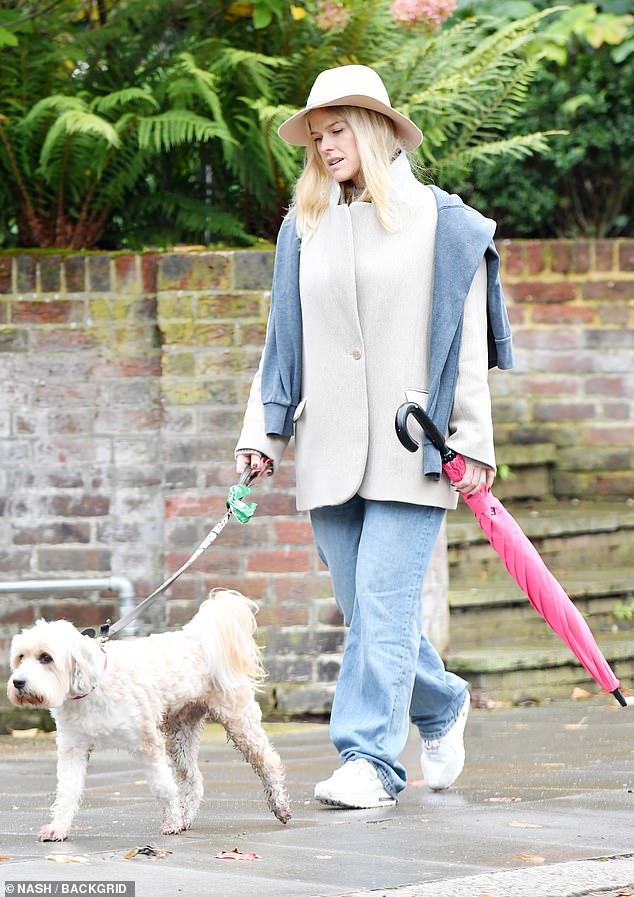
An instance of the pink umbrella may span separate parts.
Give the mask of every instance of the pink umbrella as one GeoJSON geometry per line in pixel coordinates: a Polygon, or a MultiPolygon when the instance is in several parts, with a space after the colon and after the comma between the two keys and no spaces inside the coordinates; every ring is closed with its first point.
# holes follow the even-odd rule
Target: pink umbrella
{"type": "MultiPolygon", "coordinates": [[[[620,684],[598,647],[584,618],[559,583],[547,568],[537,551],[516,521],[490,491],[484,488],[472,497],[463,496],[490,543],[533,606],[553,630],[568,646],[591,676],[623,706],[628,705],[618,688],[620,684]]],[[[403,446],[414,453],[419,447],[408,431],[407,422],[410,415],[419,423],[441,456],[443,469],[452,482],[461,481],[465,470],[465,459],[447,446],[440,432],[419,404],[411,402],[398,407],[395,424],[397,435],[403,446]]]]}

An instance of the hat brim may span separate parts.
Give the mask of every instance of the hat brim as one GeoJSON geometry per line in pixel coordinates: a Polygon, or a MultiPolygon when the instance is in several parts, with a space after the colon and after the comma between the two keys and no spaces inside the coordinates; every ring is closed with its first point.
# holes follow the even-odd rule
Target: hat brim
{"type": "Polygon", "coordinates": [[[310,141],[310,137],[307,130],[306,118],[313,110],[335,106],[355,106],[372,110],[380,113],[391,119],[395,123],[398,137],[403,149],[409,151],[419,146],[423,139],[422,131],[408,118],[380,101],[367,96],[359,95],[346,95],[329,101],[308,106],[294,114],[279,126],[278,135],[290,145],[307,146],[310,141]]]}

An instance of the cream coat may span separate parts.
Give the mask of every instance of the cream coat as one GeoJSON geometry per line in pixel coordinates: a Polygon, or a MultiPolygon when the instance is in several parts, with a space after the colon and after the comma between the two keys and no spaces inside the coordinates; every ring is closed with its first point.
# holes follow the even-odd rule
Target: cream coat
{"type": "MultiPolygon", "coordinates": [[[[341,503],[357,493],[369,499],[393,500],[452,508],[458,501],[445,476],[438,481],[423,476],[421,454],[409,454],[399,443],[393,430],[396,407],[408,397],[425,405],[425,397],[437,206],[431,190],[415,180],[404,155],[392,165],[392,197],[401,218],[401,231],[388,235],[378,223],[371,204],[337,205],[336,192],[315,236],[303,242],[300,260],[300,290],[303,322],[302,397],[295,414],[297,505],[300,510],[341,503]]],[[[490,466],[495,466],[487,375],[486,303],[486,270],[483,262],[475,277],[466,304],[455,400],[449,428],[451,447],[490,466]]],[[[254,380],[238,447],[261,450],[279,463],[288,439],[265,434],[259,371],[254,380]]]]}

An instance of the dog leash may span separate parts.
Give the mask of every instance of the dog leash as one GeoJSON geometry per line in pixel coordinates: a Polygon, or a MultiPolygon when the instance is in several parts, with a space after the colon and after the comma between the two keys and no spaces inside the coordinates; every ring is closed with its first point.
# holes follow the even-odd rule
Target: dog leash
{"type": "MultiPolygon", "coordinates": [[[[250,485],[257,477],[264,473],[271,462],[268,461],[263,470],[254,472],[250,466],[246,467],[238,483],[230,487],[226,501],[227,512],[212,529],[181,567],[172,574],[155,590],[116,622],[111,624],[109,620],[100,626],[98,639],[103,643],[126,627],[137,618],[187,570],[216,539],[233,516],[241,524],[248,523],[258,504],[244,500],[251,492],[250,485]]],[[[85,629],[82,634],[94,637],[96,634],[94,629],[85,629]]]]}

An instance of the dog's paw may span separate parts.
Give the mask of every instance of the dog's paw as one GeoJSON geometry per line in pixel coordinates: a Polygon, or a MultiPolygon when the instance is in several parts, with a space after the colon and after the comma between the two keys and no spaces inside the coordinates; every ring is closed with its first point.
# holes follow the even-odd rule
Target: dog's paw
{"type": "Polygon", "coordinates": [[[177,820],[173,820],[167,821],[162,824],[161,831],[161,835],[168,835],[179,834],[185,830],[186,826],[182,819],[177,820]]]}
{"type": "Polygon", "coordinates": [[[62,841],[66,840],[68,833],[68,829],[54,823],[43,825],[38,834],[38,840],[42,842],[53,841],[62,841]]]}
{"type": "Polygon", "coordinates": [[[286,824],[292,817],[292,813],[291,809],[290,802],[284,802],[277,805],[273,808],[273,812],[276,817],[281,823],[286,824]]]}

